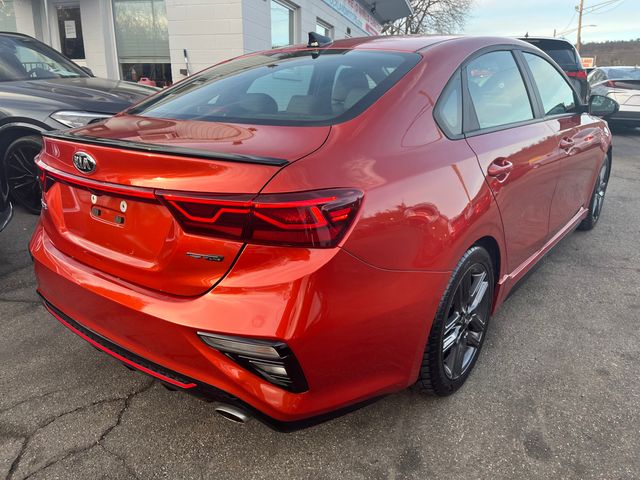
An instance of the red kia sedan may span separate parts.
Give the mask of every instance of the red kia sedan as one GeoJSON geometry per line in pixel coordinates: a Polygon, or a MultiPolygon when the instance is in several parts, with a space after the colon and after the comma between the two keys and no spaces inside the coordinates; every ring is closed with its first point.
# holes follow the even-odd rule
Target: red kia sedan
{"type": "Polygon", "coordinates": [[[80,337],[132,367],[158,378],[169,388],[195,393],[217,402],[217,412],[238,422],[251,415],[287,431],[345,412],[373,398],[412,386],[434,395],[449,395],[461,387],[477,362],[491,315],[513,287],[542,256],[575,228],[589,230],[600,218],[611,165],[611,134],[601,117],[616,111],[611,99],[593,96],[590,106],[581,104],[565,74],[545,53],[522,41],[502,38],[427,37],[347,39],[333,42],[317,37],[310,44],[248,55],[220,64],[191,77],[108,120],[64,133],[47,133],[38,161],[43,189],[42,216],[30,244],[41,296],[50,314],[80,337]]]}

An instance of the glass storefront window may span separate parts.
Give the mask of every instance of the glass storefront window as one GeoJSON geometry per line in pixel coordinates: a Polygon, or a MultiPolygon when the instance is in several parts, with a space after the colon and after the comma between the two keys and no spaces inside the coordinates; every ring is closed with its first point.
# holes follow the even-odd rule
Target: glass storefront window
{"type": "Polygon", "coordinates": [[[319,34],[333,39],[333,27],[331,26],[327,23],[318,18],[316,22],[316,27],[315,31],[319,34]]]}
{"type": "Polygon", "coordinates": [[[17,31],[14,8],[13,0],[0,0],[0,31],[4,31],[15,32],[17,31]]]}
{"type": "Polygon", "coordinates": [[[271,0],[271,29],[272,47],[276,48],[293,44],[294,42],[294,33],[295,11],[294,7],[276,0],[271,0]]]}
{"type": "Polygon", "coordinates": [[[161,87],[171,85],[172,81],[171,72],[166,6],[164,0],[113,0],[114,22],[117,49],[121,75],[122,79],[135,82],[147,83],[161,87]]]}
{"type": "Polygon", "coordinates": [[[121,77],[124,80],[153,86],[162,87],[170,86],[172,84],[171,63],[120,63],[121,77]]]}
{"type": "Polygon", "coordinates": [[[64,55],[71,59],[85,59],[85,54],[82,31],[81,13],[79,6],[59,6],[57,10],[58,22],[61,50],[64,55]]]}

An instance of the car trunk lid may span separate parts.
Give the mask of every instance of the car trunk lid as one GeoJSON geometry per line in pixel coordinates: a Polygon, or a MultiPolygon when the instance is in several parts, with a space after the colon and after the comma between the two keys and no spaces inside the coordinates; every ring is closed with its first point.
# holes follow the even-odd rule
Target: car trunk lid
{"type": "Polygon", "coordinates": [[[243,194],[250,200],[281,167],[321,147],[331,127],[295,128],[283,133],[283,127],[247,126],[190,122],[186,125],[176,122],[117,117],[108,121],[68,134],[47,135],[37,164],[46,172],[43,200],[45,207],[42,222],[48,235],[59,250],[79,261],[111,276],[139,286],[179,296],[195,296],[205,292],[224,276],[244,245],[238,241],[186,233],[159,197],[164,192],[179,192],[190,194],[243,194]],[[87,157],[95,162],[95,171],[83,173],[87,157]]]}

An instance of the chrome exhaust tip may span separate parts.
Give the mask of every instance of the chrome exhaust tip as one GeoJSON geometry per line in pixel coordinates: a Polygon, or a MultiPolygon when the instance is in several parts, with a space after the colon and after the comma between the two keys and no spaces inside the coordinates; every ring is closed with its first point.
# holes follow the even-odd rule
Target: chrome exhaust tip
{"type": "Polygon", "coordinates": [[[249,419],[248,415],[243,411],[235,407],[230,405],[226,405],[222,404],[215,407],[215,412],[222,416],[224,418],[234,423],[243,424],[249,419]]]}

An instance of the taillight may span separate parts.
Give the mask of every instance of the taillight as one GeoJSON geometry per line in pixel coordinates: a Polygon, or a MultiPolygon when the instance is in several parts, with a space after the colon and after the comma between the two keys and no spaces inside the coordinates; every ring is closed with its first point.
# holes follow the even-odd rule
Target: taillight
{"type": "Polygon", "coordinates": [[[566,71],[567,76],[574,78],[581,79],[587,79],[587,72],[584,70],[581,70],[577,71],[566,71]]]}
{"type": "Polygon", "coordinates": [[[344,236],[357,214],[362,201],[363,193],[357,190],[337,188],[335,189],[278,194],[250,195],[232,195],[206,196],[169,192],[158,193],[159,197],[168,205],[186,232],[233,239],[249,243],[255,243],[327,248],[336,246],[344,236]]]}

